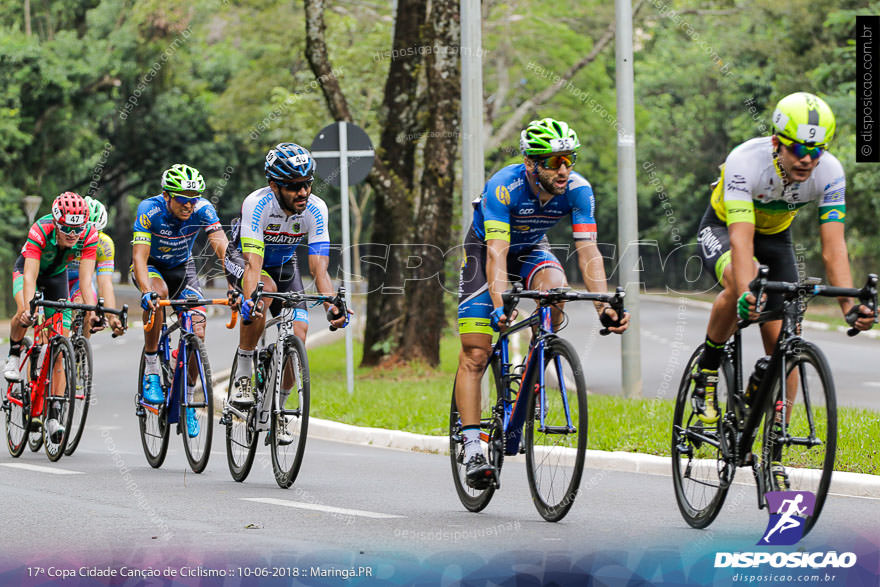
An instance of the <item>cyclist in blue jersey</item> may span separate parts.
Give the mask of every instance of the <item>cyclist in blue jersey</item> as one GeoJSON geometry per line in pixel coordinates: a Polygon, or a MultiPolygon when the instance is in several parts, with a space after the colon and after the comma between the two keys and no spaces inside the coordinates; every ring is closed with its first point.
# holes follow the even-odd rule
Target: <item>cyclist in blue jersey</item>
{"type": "MultiPolygon", "coordinates": [[[[226,252],[228,241],[213,205],[199,195],[205,190],[205,181],[196,168],[176,163],[162,174],[162,193],[144,200],[138,206],[134,227],[132,258],[132,280],[142,293],[142,305],[145,323],[150,311],[160,312],[151,329],[145,332],[145,365],[143,387],[143,397],[146,402],[157,403],[164,401],[161,385],[158,346],[165,311],[158,306],[157,299],[173,299],[192,295],[204,297],[196,273],[195,263],[191,255],[193,245],[199,232],[205,229],[210,245],[221,262],[226,252]]],[[[199,337],[205,339],[205,309],[195,309],[202,319],[193,321],[194,330],[199,337]]],[[[191,437],[199,433],[192,428],[199,424],[188,412],[187,425],[191,437]]]]}
{"type": "MultiPolygon", "coordinates": [[[[501,294],[512,280],[522,280],[527,289],[546,290],[567,285],[563,267],[551,251],[546,234],[563,216],[570,216],[578,263],[586,288],[594,293],[608,291],[603,261],[596,242],[595,201],[591,186],[585,178],[572,170],[580,144],[576,134],[566,123],[546,118],[530,122],[521,134],[520,147],[524,156],[523,163],[508,166],[490,178],[475,205],[473,221],[464,242],[465,258],[460,274],[458,319],[461,347],[455,389],[464,438],[468,485],[477,489],[487,488],[495,474],[494,468],[483,456],[480,443],[480,379],[490,356],[493,331],[504,330],[512,317],[504,315],[501,294]]],[[[619,335],[628,327],[628,313],[620,316],[606,304],[597,302],[595,306],[603,325],[619,335]]],[[[562,320],[560,311],[554,310],[554,323],[562,320]]]]}
{"type": "MultiPolygon", "coordinates": [[[[333,286],[328,272],[329,258],[328,208],[321,198],[311,193],[315,163],[308,150],[294,143],[281,143],[268,152],[264,168],[268,185],[249,194],[244,200],[240,219],[233,226],[233,245],[228,248],[225,261],[227,279],[231,286],[244,295],[237,366],[236,391],[232,401],[242,406],[253,402],[253,352],[264,330],[265,318],[262,301],[256,307],[250,298],[260,280],[267,292],[304,292],[302,280],[295,253],[296,248],[303,239],[307,239],[309,269],[319,293],[333,296],[333,286]]],[[[293,330],[296,336],[305,341],[308,328],[308,314],[304,301],[295,310],[293,330]]],[[[348,316],[342,316],[333,305],[324,303],[330,323],[339,329],[348,324],[348,316]]],[[[281,310],[281,303],[277,299],[269,308],[274,316],[281,310]]],[[[283,376],[281,386],[289,391],[289,382],[283,376]]]]}

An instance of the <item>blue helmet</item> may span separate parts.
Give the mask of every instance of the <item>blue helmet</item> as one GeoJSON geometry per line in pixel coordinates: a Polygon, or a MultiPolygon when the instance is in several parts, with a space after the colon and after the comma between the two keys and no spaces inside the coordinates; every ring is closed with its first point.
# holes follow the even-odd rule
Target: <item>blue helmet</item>
{"type": "Polygon", "coordinates": [[[308,150],[294,143],[280,143],[267,153],[265,165],[265,172],[267,180],[285,183],[312,178],[315,167],[315,163],[308,150]]]}

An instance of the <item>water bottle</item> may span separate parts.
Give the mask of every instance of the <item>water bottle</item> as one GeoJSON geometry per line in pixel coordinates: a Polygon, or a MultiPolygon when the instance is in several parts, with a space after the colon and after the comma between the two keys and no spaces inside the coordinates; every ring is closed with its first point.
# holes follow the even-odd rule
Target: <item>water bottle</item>
{"type": "Polygon", "coordinates": [[[759,358],[755,365],[754,370],[750,376],[747,387],[746,386],[745,399],[746,405],[750,404],[752,399],[756,393],[766,372],[770,359],[770,355],[759,358]]]}

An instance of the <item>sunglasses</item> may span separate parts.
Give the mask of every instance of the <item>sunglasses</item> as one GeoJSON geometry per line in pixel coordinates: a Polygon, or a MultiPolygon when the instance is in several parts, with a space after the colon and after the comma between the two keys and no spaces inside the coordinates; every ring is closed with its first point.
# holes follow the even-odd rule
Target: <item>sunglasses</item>
{"type": "Polygon", "coordinates": [[[56,223],[55,226],[58,231],[63,234],[67,236],[74,236],[78,237],[84,232],[87,227],[86,224],[78,226],[69,226],[56,223]]]}
{"type": "Polygon", "coordinates": [[[181,194],[169,193],[170,198],[175,202],[181,205],[194,204],[198,201],[199,196],[188,196],[181,194]]]}
{"type": "Polygon", "coordinates": [[[795,141],[781,135],[776,135],[780,138],[780,143],[784,145],[794,156],[800,159],[808,155],[814,160],[819,158],[827,150],[823,147],[819,147],[817,146],[811,147],[795,141]]]}
{"type": "Polygon", "coordinates": [[[546,169],[558,170],[564,163],[569,168],[573,167],[576,163],[577,155],[575,152],[568,155],[555,155],[540,159],[537,160],[539,164],[546,169]]]}
{"type": "Polygon", "coordinates": [[[302,181],[287,183],[283,183],[279,184],[282,188],[292,191],[297,192],[303,189],[309,189],[313,182],[313,180],[306,180],[302,181]]]}

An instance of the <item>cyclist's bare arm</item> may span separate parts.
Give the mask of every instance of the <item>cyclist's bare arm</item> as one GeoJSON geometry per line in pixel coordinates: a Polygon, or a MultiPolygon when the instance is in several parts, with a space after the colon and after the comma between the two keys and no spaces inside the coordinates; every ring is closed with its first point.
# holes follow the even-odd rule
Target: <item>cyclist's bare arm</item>
{"type": "MultiPolygon", "coordinates": [[[[736,222],[728,226],[728,232],[730,239],[731,263],[734,283],[727,285],[733,287],[734,299],[738,299],[745,292],[749,292],[749,283],[754,279],[757,270],[754,258],[754,245],[755,225],[750,222],[736,222]]],[[[755,301],[750,293],[749,299],[754,310],[755,301]]],[[[752,319],[757,319],[757,314],[753,313],[752,319]]]]}
{"type": "MultiPolygon", "coordinates": [[[[244,252],[243,256],[246,262],[244,274],[242,277],[242,292],[245,300],[249,298],[255,290],[261,274],[263,262],[263,257],[256,253],[248,252],[244,252]]],[[[262,314],[258,308],[254,308],[254,318],[259,318],[262,314]]]]}
{"type": "MultiPolygon", "coordinates": [[[[81,259],[79,270],[80,284],[80,289],[83,302],[88,304],[95,300],[96,296],[92,286],[92,277],[95,273],[96,259],[81,259]]],[[[103,325],[100,325],[93,313],[88,312],[88,321],[89,327],[95,331],[103,329],[103,325]]]]}
{"type": "MultiPolygon", "coordinates": [[[[150,251],[150,244],[134,243],[132,251],[132,256],[134,276],[136,281],[141,289],[141,293],[146,293],[151,291],[151,286],[148,269],[148,262],[150,251]]],[[[158,309],[157,305],[154,309],[158,309]]]]}
{"type": "MultiPolygon", "coordinates": [[[[580,270],[586,289],[591,292],[607,292],[607,282],[602,255],[596,242],[583,239],[574,240],[580,270]]],[[[626,312],[620,320],[620,325],[615,327],[609,327],[610,331],[618,334],[623,332],[628,328],[629,316],[626,312]]],[[[597,312],[601,313],[607,305],[601,302],[593,302],[597,312]]],[[[613,309],[608,309],[607,312],[611,318],[616,320],[618,316],[613,309]]]]}
{"type": "MultiPolygon", "coordinates": [[[[841,222],[828,222],[820,225],[820,235],[822,247],[822,255],[828,281],[832,286],[852,288],[853,284],[847,248],[844,233],[845,224],[841,222]]],[[[873,313],[866,307],[862,306],[861,311],[866,315],[859,318],[853,326],[859,330],[867,330],[873,326],[873,313]]],[[[850,310],[854,303],[853,298],[841,297],[837,299],[844,315],[850,310]]]]}
{"type": "MultiPolygon", "coordinates": [[[[103,298],[105,306],[111,308],[117,308],[116,303],[114,288],[113,289],[112,273],[102,273],[97,276],[97,285],[99,297],[103,298]]],[[[110,326],[114,333],[118,335],[122,334],[124,330],[119,317],[113,314],[107,314],[107,319],[110,326]]]]}
{"type": "MultiPolygon", "coordinates": [[[[330,296],[334,295],[333,285],[328,272],[329,262],[329,257],[325,255],[315,254],[308,255],[309,270],[315,281],[316,288],[320,294],[330,296]]],[[[342,327],[345,322],[345,316],[341,316],[335,320],[331,321],[332,325],[338,328],[342,327]]],[[[323,303],[325,311],[329,309],[331,305],[328,301],[323,303]]]]}
{"type": "Polygon", "coordinates": [[[208,234],[208,240],[218,259],[222,262],[224,261],[226,250],[229,244],[228,238],[223,230],[216,230],[208,234]]]}
{"type": "Polygon", "coordinates": [[[489,293],[494,307],[497,308],[503,306],[502,293],[509,288],[507,277],[507,257],[509,250],[509,242],[501,239],[490,239],[486,240],[487,248],[486,273],[489,293]]]}
{"type": "MultiPolygon", "coordinates": [[[[25,328],[29,325],[32,318],[30,312],[28,304],[33,298],[36,291],[36,283],[39,271],[40,263],[40,259],[30,258],[25,258],[23,274],[22,303],[19,314],[19,328],[25,328]]],[[[19,340],[23,334],[16,336],[17,332],[13,332],[13,338],[19,340]]]]}

